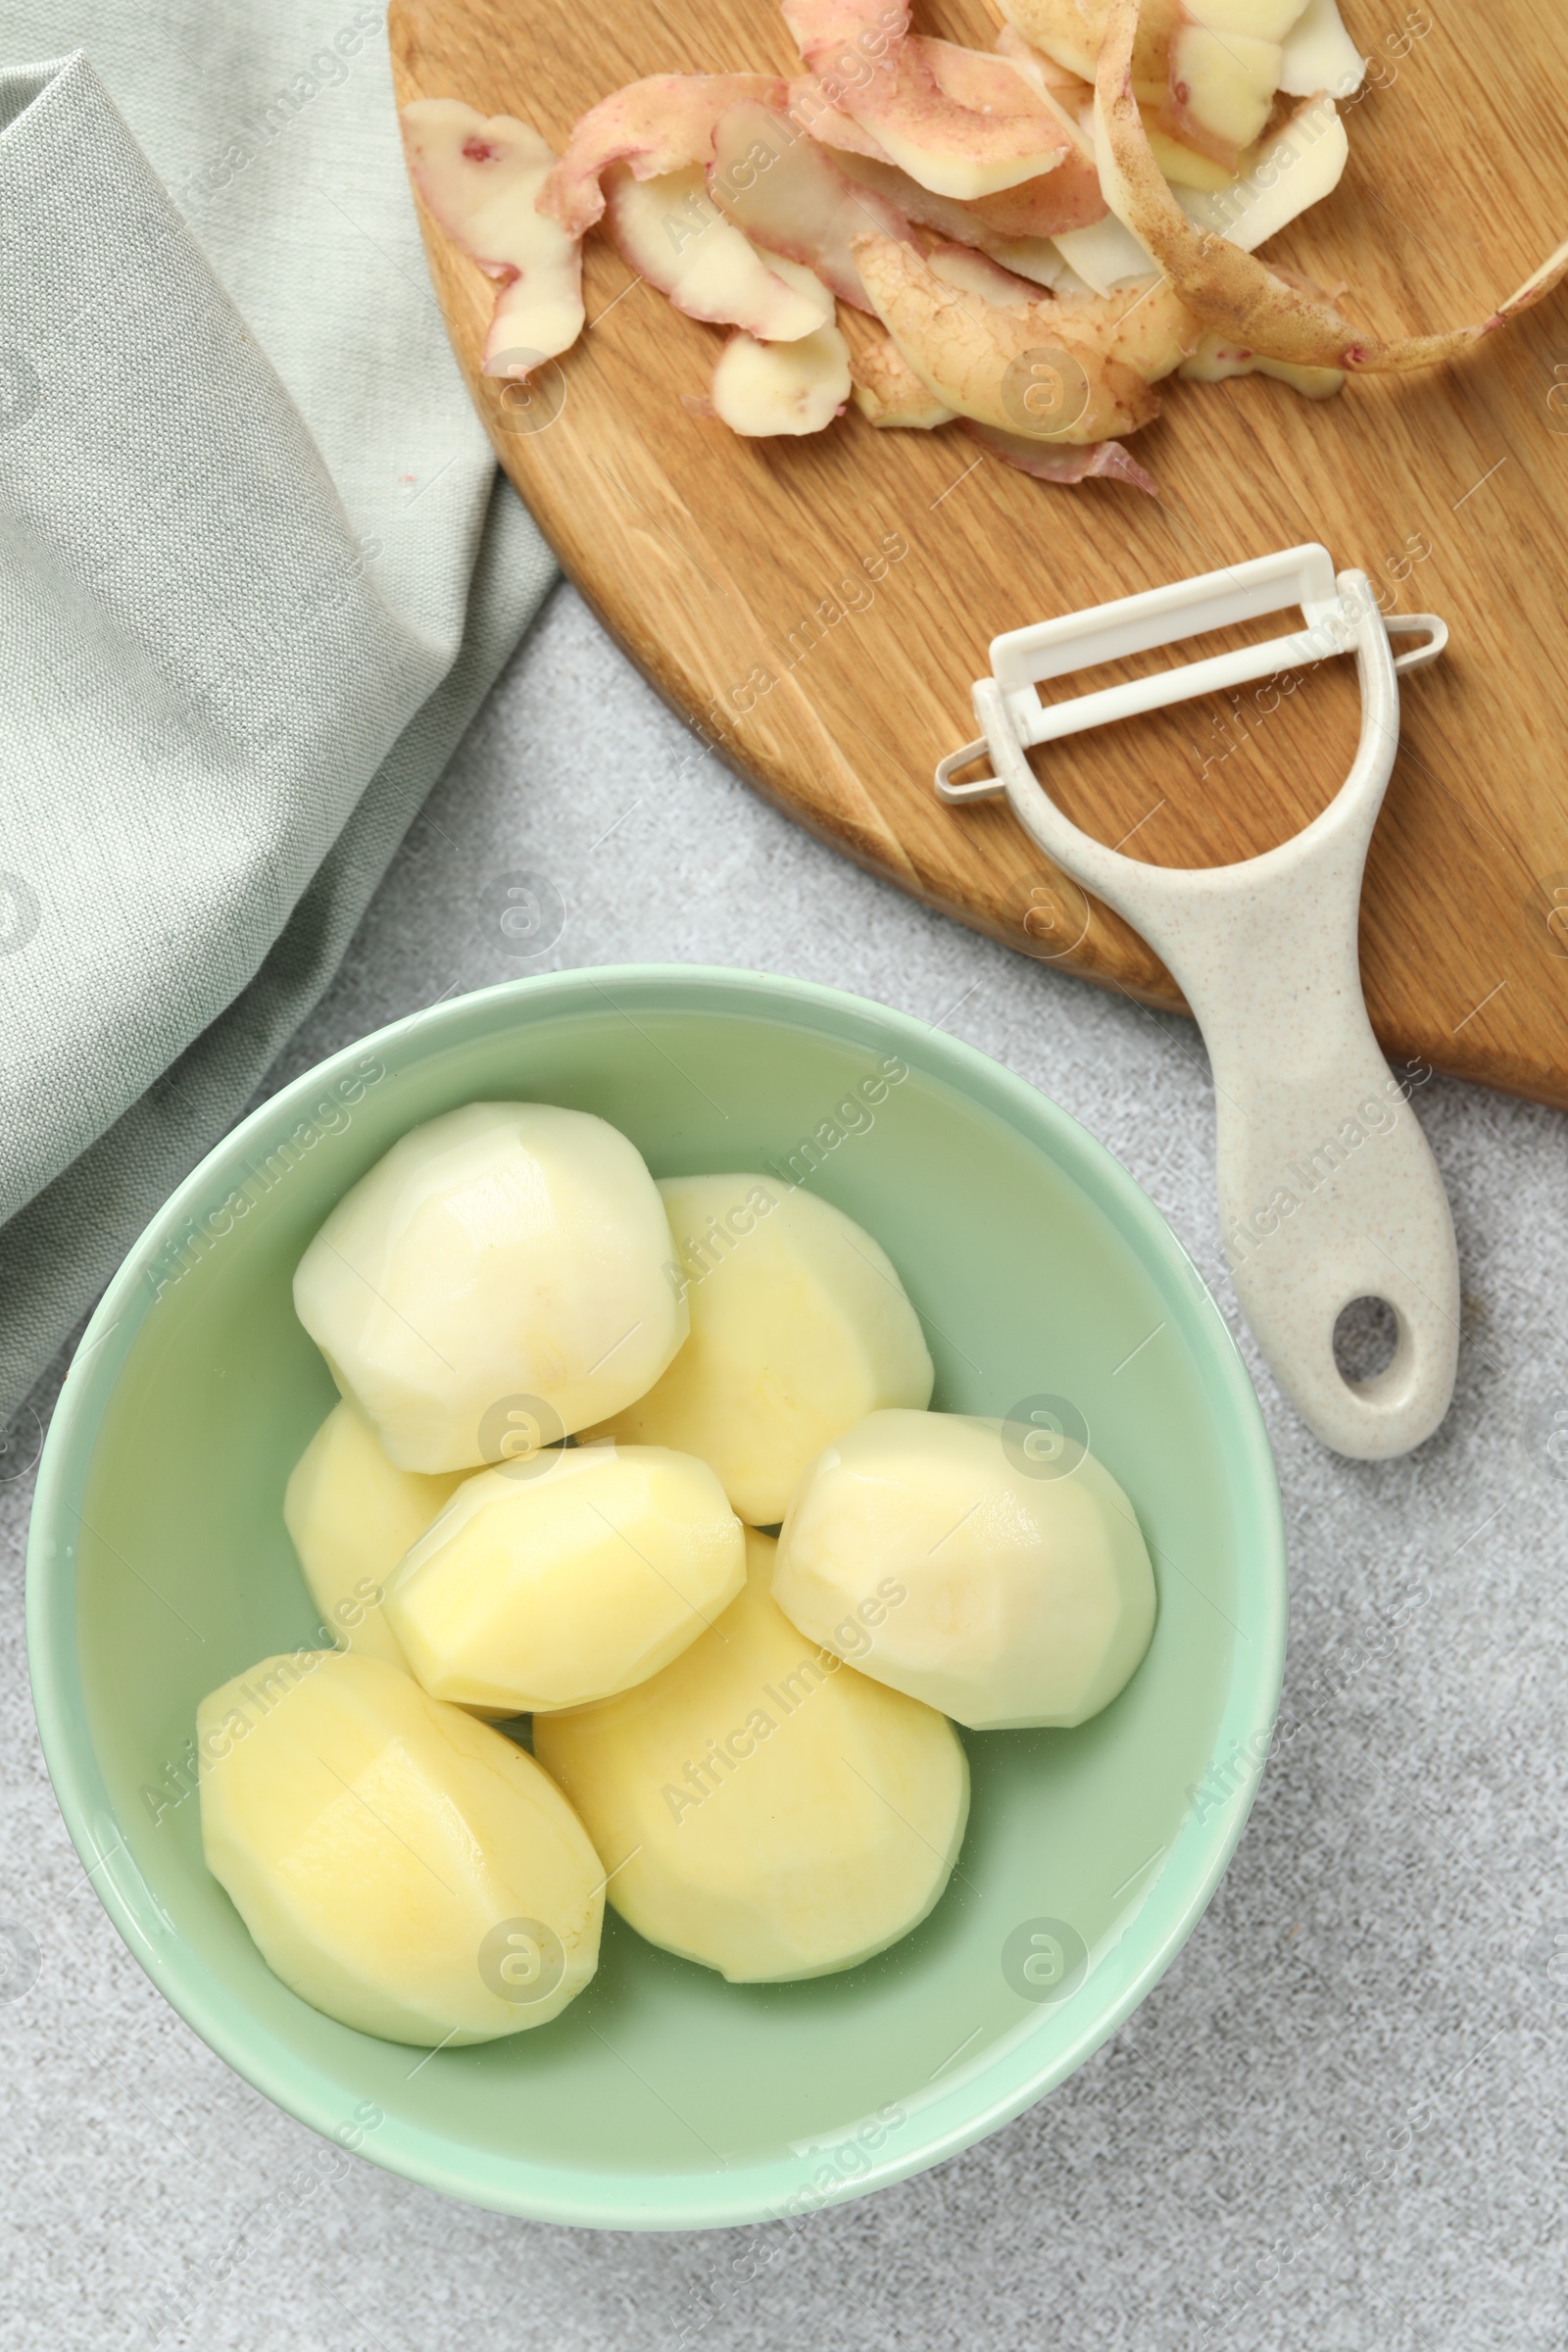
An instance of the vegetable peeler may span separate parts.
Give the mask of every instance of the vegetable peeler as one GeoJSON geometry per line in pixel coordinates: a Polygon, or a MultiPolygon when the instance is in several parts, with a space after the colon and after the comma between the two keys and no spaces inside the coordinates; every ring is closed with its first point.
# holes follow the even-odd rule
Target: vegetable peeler
{"type": "Polygon", "coordinates": [[[980,735],[938,764],[935,789],[952,806],[1004,797],[1028,834],[1062,870],[1124,916],[1166,962],[1200,1023],[1214,1071],[1219,1209],[1225,1249],[1243,1309],[1274,1375],[1315,1435],[1340,1453],[1368,1460],[1404,1454],[1438,1429],[1451,1400],[1457,1362],[1459,1285],[1453,1223],[1441,1177],[1417,1119],[1371,1032],[1359,979],[1358,915],[1365,858],[1398,747],[1400,675],[1439,658],[1448,637],[1434,614],[1383,614],[1364,572],[1336,569],[1325,547],[1311,543],[999,636],[991,645],[992,675],[972,688],[980,735]],[[1348,777],[1333,802],[1294,839],[1244,862],[1198,870],[1146,864],[1100,844],[1067,819],[1030,766],[1027,751],[1092,728],[1353,651],[1362,697],[1360,739],[1348,777]],[[1073,698],[1044,700],[1041,684],[1294,608],[1302,615],[1299,630],[1073,698]],[[1364,1297],[1387,1301],[1396,1324],[1392,1360],[1366,1381],[1348,1380],[1335,1359],[1335,1327],[1346,1305],[1364,1297]],[[955,774],[987,755],[994,773],[960,784],[955,774]],[[1390,640],[1422,639],[1396,656],[1390,640]]]}

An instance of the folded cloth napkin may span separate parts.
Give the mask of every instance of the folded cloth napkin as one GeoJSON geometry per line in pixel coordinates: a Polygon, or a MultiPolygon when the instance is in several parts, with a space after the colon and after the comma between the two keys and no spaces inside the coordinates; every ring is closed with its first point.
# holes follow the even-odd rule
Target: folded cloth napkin
{"type": "Polygon", "coordinates": [[[395,848],[554,575],[548,551],[494,463],[444,338],[403,172],[381,10],[347,0],[203,0],[143,10],[110,0],[9,0],[0,68],[0,1423],[22,1397],[169,1190],[234,1119],[331,974],[395,848]],[[80,42],[78,52],[43,65],[11,63],[80,42]]]}

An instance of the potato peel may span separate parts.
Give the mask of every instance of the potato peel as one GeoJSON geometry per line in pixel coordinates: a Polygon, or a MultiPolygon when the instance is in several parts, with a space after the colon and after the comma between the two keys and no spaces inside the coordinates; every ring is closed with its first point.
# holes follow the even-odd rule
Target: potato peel
{"type": "Polygon", "coordinates": [[[1060,301],[1050,297],[1002,309],[946,283],[916,251],[891,240],[870,235],[855,240],[855,257],[879,317],[910,366],[936,400],[979,423],[1023,438],[1083,446],[1140,429],[1159,413],[1150,379],[1176,368],[1198,332],[1165,288],[1152,287],[1145,297],[1060,301]]]}
{"type": "MultiPolygon", "coordinates": [[[[868,310],[887,331],[854,361],[854,404],[873,425],[932,428],[956,419],[990,454],[1041,481],[1117,480],[1159,495],[1118,441],[1160,414],[1155,384],[1177,371],[1200,381],[1263,371],[1322,400],[1352,374],[1411,372],[1452,364],[1568,278],[1568,238],[1487,319],[1440,333],[1378,338],[1340,310],[1344,286],[1324,287],[1253,253],[1299,212],[1333,192],[1348,147],[1333,98],[1311,87],[1312,59],[1349,59],[1336,0],[1001,0],[1005,22],[991,53],[909,31],[909,0],[782,0],[807,71],[796,80],[746,73],[655,74],[612,93],[578,120],[555,168],[538,133],[439,101],[405,110],[412,172],[442,226],[503,283],[484,364],[520,375],[532,352],[499,351],[498,338],[558,352],[582,323],[577,239],[603,218],[640,272],[695,318],[742,324],[762,351],[728,347],[740,431],[809,430],[828,420],[827,373],[779,427],[768,392],[783,340],[832,339],[831,296],[868,310]],[[681,236],[688,212],[713,248],[676,265],[633,236],[651,182],[667,185],[681,236]],[[1230,155],[1265,88],[1278,85],[1298,102],[1273,114],[1273,132],[1230,155]],[[457,119],[494,138],[442,161],[457,119]],[[721,267],[725,239],[756,260],[755,270],[721,267]],[[1219,143],[1233,176],[1194,169],[1219,143]],[[810,321],[818,292],[829,323],[810,321]]],[[[722,415],[710,400],[686,399],[692,414],[722,415]]]]}
{"type": "Polygon", "coordinates": [[[960,418],[961,428],[991,455],[1031,477],[1060,486],[1074,486],[1093,478],[1119,480],[1158,500],[1158,485],[1118,441],[1111,440],[1075,447],[1046,444],[1000,432],[969,418],[960,418]]]}
{"type": "Polygon", "coordinates": [[[1348,373],[1407,372],[1446,365],[1555,288],[1568,272],[1568,240],[1499,308],[1484,322],[1441,333],[1381,340],[1344,317],[1332,302],[1307,295],[1224,237],[1193,227],[1157,167],[1134,93],[1133,63],[1147,0],[1110,0],[1096,84],[1096,115],[1102,142],[1101,172],[1106,201],[1168,274],[1187,307],[1200,321],[1238,345],[1293,366],[1343,369],[1348,373]]]}
{"type": "Polygon", "coordinates": [[[858,352],[852,365],[855,406],[876,428],[932,429],[955,420],[986,453],[1030,477],[1056,486],[1073,486],[1094,478],[1118,481],[1157,499],[1157,484],[1117,440],[1076,445],[1043,442],[1000,430],[956,414],[935,399],[889,334],[883,333],[858,352]]]}
{"type": "Polygon", "coordinates": [[[1055,171],[983,198],[963,199],[941,195],[922,186],[897,166],[849,119],[815,101],[814,84],[791,85],[791,118],[805,122],[812,138],[829,150],[850,178],[879,191],[903,216],[950,239],[985,250],[1025,238],[1050,238],[1101,222],[1108,217],[1092,158],[1084,171],[1073,157],[1055,171]]]}
{"type": "Polygon", "coordinates": [[[930,430],[953,420],[956,413],[934,396],[885,330],[870,340],[854,356],[851,366],[854,405],[874,427],[930,430]]]}
{"type": "Polygon", "coordinates": [[[906,35],[911,11],[906,0],[783,0],[782,16],[803,59],[811,64],[839,51],[838,62],[846,71],[858,60],[875,71],[906,35]]]}
{"type": "MultiPolygon", "coordinates": [[[[1081,183],[1071,201],[1100,209],[1102,202],[1079,127],[1039,77],[1005,57],[907,31],[908,10],[897,0],[786,0],[784,18],[809,71],[803,81],[791,86],[792,109],[822,142],[897,163],[924,187],[960,200],[1037,184],[1065,166],[1065,176],[1081,183]],[[835,118],[835,127],[817,126],[813,114],[835,118]]],[[[1034,233],[1034,220],[1013,233],[1034,233]]]]}
{"type": "Polygon", "coordinates": [[[871,308],[849,249],[854,237],[873,227],[894,238],[912,241],[912,230],[895,203],[868,187],[856,185],[842,171],[831,150],[813,140],[794,116],[783,116],[748,100],[726,109],[715,123],[707,186],[712,201],[762,250],[809,267],[843,300],[865,312],[871,308]]]}
{"type": "Polygon", "coordinates": [[[1073,110],[1092,99],[1092,87],[1084,77],[1033,46],[1011,23],[1004,23],[996,34],[994,50],[1021,72],[1043,93],[1049,92],[1064,107],[1073,110]]]}
{"type": "Polygon", "coordinates": [[[607,205],[601,177],[612,163],[626,163],[634,178],[645,179],[706,166],[711,158],[713,128],[721,112],[743,98],[776,109],[785,105],[786,85],[779,77],[759,74],[666,74],[648,77],[616,91],[584,114],[574,125],[560,160],[538,199],[538,208],[577,237],[602,218],[607,205]]]}
{"type": "Polygon", "coordinates": [[[707,196],[704,172],[695,168],[639,181],[622,163],[606,172],[607,229],[629,268],[688,316],[709,323],[736,326],[770,342],[790,342],[811,334],[833,317],[832,296],[808,271],[804,286],[791,276],[792,266],[760,252],[742,231],[714,209],[707,196]]]}
{"type": "Polygon", "coordinates": [[[427,209],[448,236],[500,285],[482,355],[483,373],[520,379],[573,346],[584,324],[580,241],[536,209],[536,199],[555,165],[555,155],[538,132],[512,117],[485,118],[459,100],[413,101],[402,110],[401,121],[410,174],[427,209]]]}
{"type": "Polygon", "coordinates": [[[1018,71],[1002,58],[912,34],[905,36],[889,60],[891,72],[880,72],[852,86],[835,75],[819,76],[826,99],[853,118],[912,177],[935,192],[966,199],[992,195],[1049,174],[1076,152],[1073,126],[1018,71]]]}

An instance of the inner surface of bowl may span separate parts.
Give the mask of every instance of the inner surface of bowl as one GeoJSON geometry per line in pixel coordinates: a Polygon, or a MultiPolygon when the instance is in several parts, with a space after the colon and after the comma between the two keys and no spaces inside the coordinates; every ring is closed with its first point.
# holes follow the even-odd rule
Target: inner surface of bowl
{"type": "Polygon", "coordinates": [[[1161,1972],[1207,1899],[1239,1833],[1278,1700],[1285,1616],[1278,1496],[1256,1403],[1217,1310],[1157,1213],[1109,1155],[1044,1099],[970,1050],[880,1006],[763,975],[656,969],[558,975],[495,989],[399,1024],[293,1084],[214,1152],[139,1244],[90,1327],[55,1419],[40,1482],[29,1575],[29,1626],[40,1725],[64,1813],[113,1917],[157,1984],[213,2046],[282,2106],[398,2171],[501,2209],[613,2227],[688,2227],[806,2211],[930,2164],[1018,2112],[1095,2049],[1161,1972]],[[267,1654],[322,1639],[280,1516],[285,1477],[336,1393],[291,1308],[292,1270],[332,1202],[404,1132],[439,1111],[480,1098],[535,1099],[599,1113],[631,1136],[656,1175],[757,1168],[805,1185],[865,1225],[891,1255],[922,1319],[937,1369],[936,1407],[996,1415],[1042,1397],[1064,1398],[1136,1506],[1155,1564],[1159,1613],[1150,1654],[1116,1702],[1076,1731],[965,1735],[974,1785],[970,1827],[949,1892],[915,1935],[850,1973],[787,1986],[739,1986],[648,1945],[609,1912],[599,1976],[557,2023],[489,2044],[428,2055],[359,2034],[311,2010],[272,1977],[202,1858],[191,1741],[198,1699],[267,1654]]]}

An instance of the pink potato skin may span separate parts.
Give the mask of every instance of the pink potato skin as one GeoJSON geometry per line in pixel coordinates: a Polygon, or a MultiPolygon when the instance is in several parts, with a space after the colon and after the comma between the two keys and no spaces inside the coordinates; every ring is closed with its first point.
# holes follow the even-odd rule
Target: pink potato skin
{"type": "Polygon", "coordinates": [[[636,178],[649,178],[707,165],[711,158],[713,125],[725,108],[745,97],[781,110],[787,102],[786,84],[776,76],[732,74],[708,75],[659,75],[635,82],[602,100],[578,121],[538,203],[570,233],[579,236],[603,217],[606,200],[599,180],[612,163],[625,162],[636,178]]]}
{"type": "Polygon", "coordinates": [[[1077,485],[1091,478],[1116,479],[1158,499],[1157,483],[1118,441],[1108,440],[1081,447],[1042,445],[1019,436],[1007,435],[966,418],[959,418],[961,428],[991,454],[1033,478],[1058,485],[1077,485]]]}
{"type": "Polygon", "coordinates": [[[788,85],[790,119],[804,123],[813,138],[831,150],[859,157],[881,168],[876,184],[907,219],[936,229],[942,235],[982,248],[988,237],[1049,236],[1094,224],[1106,217],[1107,210],[1088,141],[1070,125],[1056,165],[1049,172],[984,197],[964,199],[925,190],[893,163],[872,131],[830,100],[826,83],[808,74],[788,85]]]}
{"type": "Polygon", "coordinates": [[[914,241],[907,220],[887,197],[848,179],[827,148],[816,143],[796,118],[744,99],[725,111],[716,123],[707,182],[710,197],[760,247],[814,270],[836,297],[868,314],[872,308],[851,250],[852,239],[871,226],[900,241],[914,241]]]}
{"type": "Polygon", "coordinates": [[[583,327],[580,241],[538,213],[534,197],[554,155],[539,132],[510,117],[485,118],[459,100],[414,101],[402,111],[401,122],[411,176],[426,208],[445,233],[500,284],[484,352],[484,372],[520,376],[571,347],[583,327]]]}

